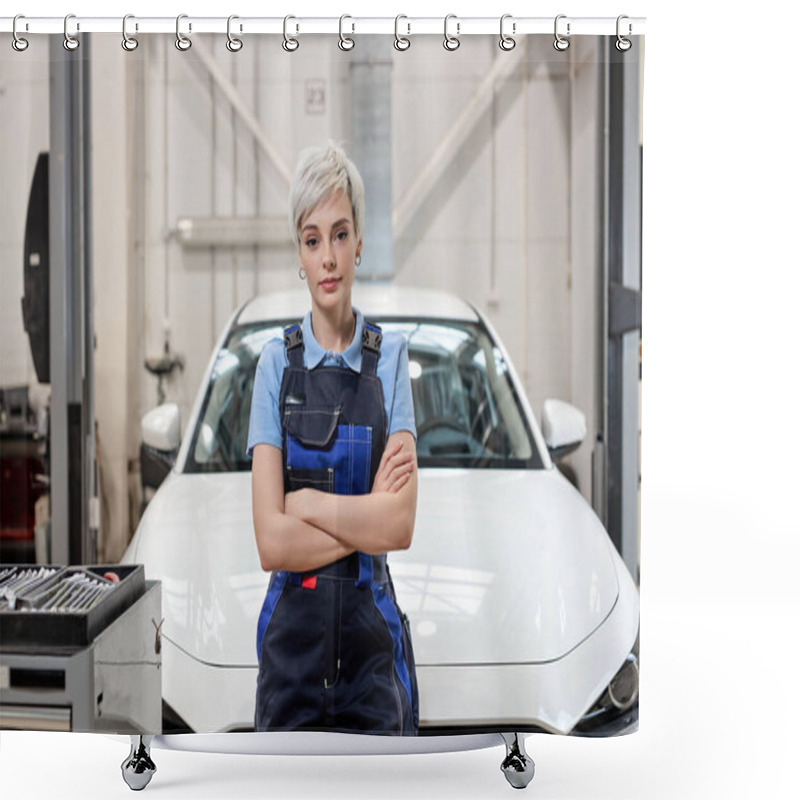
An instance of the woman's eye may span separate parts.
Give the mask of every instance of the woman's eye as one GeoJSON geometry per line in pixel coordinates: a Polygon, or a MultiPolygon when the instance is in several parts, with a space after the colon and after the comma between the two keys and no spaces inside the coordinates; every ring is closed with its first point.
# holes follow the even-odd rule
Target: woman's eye
{"type": "Polygon", "coordinates": [[[309,247],[313,247],[316,245],[317,241],[318,240],[314,237],[309,237],[306,241],[306,245],[309,247]]]}
{"type": "Polygon", "coordinates": [[[342,230],[337,233],[337,238],[340,240],[344,240],[346,239],[348,234],[346,230],[342,230]]]}

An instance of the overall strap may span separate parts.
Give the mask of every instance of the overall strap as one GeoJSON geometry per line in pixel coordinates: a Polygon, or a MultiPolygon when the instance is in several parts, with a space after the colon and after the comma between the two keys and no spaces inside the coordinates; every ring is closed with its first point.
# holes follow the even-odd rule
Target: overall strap
{"type": "Polygon", "coordinates": [[[304,365],[303,352],[304,354],[302,328],[299,322],[284,329],[284,342],[290,366],[294,368],[298,368],[302,369],[304,365]]]}
{"type": "Polygon", "coordinates": [[[362,344],[362,359],[361,374],[374,376],[377,372],[377,365],[380,355],[380,351],[382,339],[382,332],[379,326],[365,320],[363,325],[362,344]]]}
{"type": "Polygon", "coordinates": [[[358,577],[355,581],[355,586],[360,589],[368,588],[371,584],[373,579],[373,563],[372,556],[368,554],[358,551],[359,563],[359,573],[358,577]]]}
{"type": "MultiPolygon", "coordinates": [[[[303,356],[304,352],[302,329],[300,322],[284,328],[284,343],[290,367],[300,369],[304,369],[304,360],[303,356]]],[[[301,585],[303,576],[299,573],[289,572],[288,576],[290,583],[295,586],[301,585]]]]}
{"type": "MultiPolygon", "coordinates": [[[[363,325],[362,344],[362,358],[361,375],[376,376],[382,340],[382,332],[379,326],[365,320],[363,325]]],[[[371,585],[373,577],[373,559],[371,555],[359,551],[359,576],[355,583],[357,588],[364,589],[371,585]]]]}

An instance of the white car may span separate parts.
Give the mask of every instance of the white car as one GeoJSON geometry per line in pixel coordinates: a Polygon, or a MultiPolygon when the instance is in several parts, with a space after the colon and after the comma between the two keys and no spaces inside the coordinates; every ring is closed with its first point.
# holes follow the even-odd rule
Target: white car
{"type": "MultiPolygon", "coordinates": [[[[410,549],[388,555],[398,601],[410,620],[418,680],[421,733],[507,731],[599,734],[626,732],[638,724],[638,589],[602,524],[580,494],[554,466],[551,457],[578,446],[586,431],[580,411],[560,401],[545,402],[541,431],[501,342],[482,313],[451,295],[428,291],[356,284],[352,300],[366,318],[406,336],[418,437],[419,488],[415,533],[410,549]]],[[[198,732],[253,730],[257,666],[256,623],[270,577],[260,569],[252,522],[250,461],[245,454],[254,371],[264,343],[304,316],[309,302],[305,289],[252,299],[233,316],[210,361],[181,443],[178,406],[165,405],[151,411],[143,421],[144,450],[175,461],[147,509],[122,562],[144,564],[146,577],[162,581],[162,653],[165,732],[189,729],[198,732]]]]}

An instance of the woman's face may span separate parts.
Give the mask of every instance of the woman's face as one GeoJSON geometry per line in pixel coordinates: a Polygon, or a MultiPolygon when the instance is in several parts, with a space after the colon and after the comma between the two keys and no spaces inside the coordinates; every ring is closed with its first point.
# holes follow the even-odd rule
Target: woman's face
{"type": "Polygon", "coordinates": [[[342,303],[349,306],[352,286],[355,274],[355,260],[361,249],[361,240],[356,240],[351,203],[346,195],[340,192],[314,207],[301,224],[300,235],[299,264],[304,269],[313,305],[323,309],[331,309],[342,303]]]}

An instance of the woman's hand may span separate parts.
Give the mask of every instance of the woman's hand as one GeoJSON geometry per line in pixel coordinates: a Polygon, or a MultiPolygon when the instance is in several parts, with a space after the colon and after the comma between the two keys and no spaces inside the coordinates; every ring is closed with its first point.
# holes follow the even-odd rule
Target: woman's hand
{"type": "Polygon", "coordinates": [[[372,493],[383,492],[397,493],[408,481],[415,467],[415,459],[413,453],[403,449],[403,442],[397,437],[388,444],[383,453],[379,467],[372,488],[372,493]]]}

